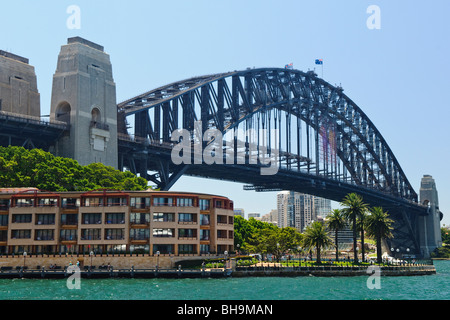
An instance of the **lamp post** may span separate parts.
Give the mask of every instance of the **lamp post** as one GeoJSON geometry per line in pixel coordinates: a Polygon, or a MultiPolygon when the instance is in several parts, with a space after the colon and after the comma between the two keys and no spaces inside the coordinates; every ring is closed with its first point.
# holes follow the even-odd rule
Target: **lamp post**
{"type": "Polygon", "coordinates": [[[89,271],[93,270],[92,269],[92,258],[94,254],[93,250],[92,252],[91,250],[89,254],[90,256],[90,267],[89,271]]]}
{"type": "Polygon", "coordinates": [[[24,261],[23,265],[23,269],[25,269],[26,260],[27,252],[23,252],[24,261]]]}
{"type": "Polygon", "coordinates": [[[277,241],[277,258],[278,266],[279,268],[281,263],[280,261],[281,255],[280,251],[279,247],[280,249],[280,245],[277,241]]]}
{"type": "Polygon", "coordinates": [[[226,271],[227,267],[227,263],[228,255],[228,251],[224,251],[225,259],[225,266],[224,268],[226,271]]]}
{"type": "Polygon", "coordinates": [[[159,267],[159,259],[160,251],[158,251],[156,252],[157,256],[157,263],[156,268],[158,271],[159,267]]]}

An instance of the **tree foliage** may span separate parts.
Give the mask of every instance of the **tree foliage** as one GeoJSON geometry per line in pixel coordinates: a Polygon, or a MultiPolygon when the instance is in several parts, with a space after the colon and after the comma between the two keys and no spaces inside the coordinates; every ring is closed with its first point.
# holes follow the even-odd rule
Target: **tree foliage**
{"type": "Polygon", "coordinates": [[[130,172],[122,172],[111,167],[98,163],[93,163],[86,166],[82,166],[75,160],[68,158],[57,157],[40,149],[35,149],[29,150],[22,147],[8,146],[10,147],[0,147],[0,187],[6,188],[33,187],[43,190],[56,192],[73,191],[86,191],[104,188],[120,190],[143,190],[147,189],[147,182],[144,178],[138,177],[130,172]]]}
{"type": "Polygon", "coordinates": [[[235,247],[245,252],[252,253],[273,254],[277,260],[278,259],[289,250],[296,250],[301,243],[302,235],[293,228],[288,227],[284,228],[280,228],[269,223],[260,221],[253,218],[247,220],[240,216],[235,216],[234,224],[235,228],[235,247]]]}

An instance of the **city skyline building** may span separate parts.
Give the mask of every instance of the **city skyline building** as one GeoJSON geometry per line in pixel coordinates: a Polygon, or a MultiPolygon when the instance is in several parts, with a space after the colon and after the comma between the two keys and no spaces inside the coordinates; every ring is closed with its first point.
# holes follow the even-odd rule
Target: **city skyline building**
{"type": "Polygon", "coordinates": [[[277,224],[280,228],[287,227],[292,227],[301,232],[314,221],[325,218],[331,212],[331,200],[310,195],[291,191],[282,191],[277,194],[277,213],[278,217],[277,224]]]}

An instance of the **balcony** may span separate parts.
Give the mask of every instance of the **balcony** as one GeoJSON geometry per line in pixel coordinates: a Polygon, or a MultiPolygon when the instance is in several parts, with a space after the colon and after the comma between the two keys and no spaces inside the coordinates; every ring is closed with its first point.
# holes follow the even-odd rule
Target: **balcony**
{"type": "Polygon", "coordinates": [[[105,123],[101,122],[93,121],[91,121],[90,126],[90,128],[93,128],[102,130],[109,131],[109,125],[105,123]]]}

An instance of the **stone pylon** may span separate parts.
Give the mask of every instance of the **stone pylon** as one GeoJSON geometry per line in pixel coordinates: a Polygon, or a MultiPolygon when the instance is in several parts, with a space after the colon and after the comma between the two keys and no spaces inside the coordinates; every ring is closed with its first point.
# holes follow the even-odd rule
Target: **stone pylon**
{"type": "Polygon", "coordinates": [[[438,193],[436,187],[435,180],[429,175],[424,175],[421,181],[420,196],[420,202],[424,205],[428,206],[427,214],[419,217],[418,230],[420,249],[424,257],[430,257],[431,252],[442,245],[442,240],[440,227],[441,213],[439,209],[438,193]]]}
{"type": "Polygon", "coordinates": [[[56,154],[60,156],[69,157],[76,160],[82,165],[98,162],[116,168],[118,167],[117,124],[116,86],[113,79],[112,68],[109,55],[105,53],[103,47],[80,37],[68,38],[68,44],[62,46],[58,59],[57,68],[53,78],[51,106],[51,120],[63,121],[70,124],[70,132],[61,138],[56,145],[56,154]]]}

